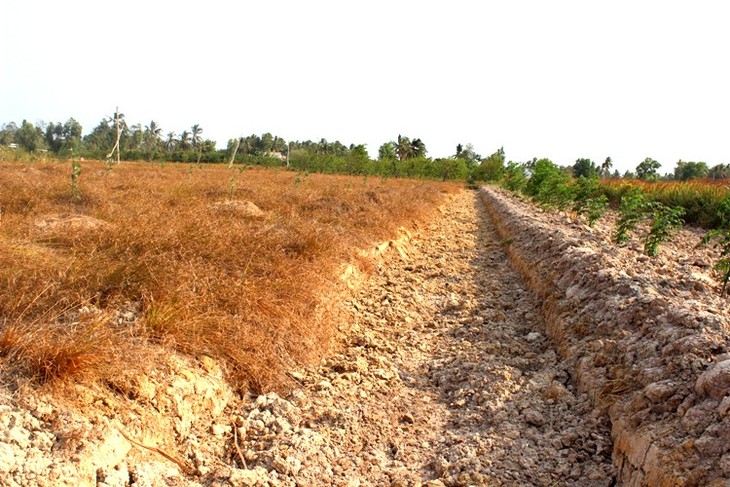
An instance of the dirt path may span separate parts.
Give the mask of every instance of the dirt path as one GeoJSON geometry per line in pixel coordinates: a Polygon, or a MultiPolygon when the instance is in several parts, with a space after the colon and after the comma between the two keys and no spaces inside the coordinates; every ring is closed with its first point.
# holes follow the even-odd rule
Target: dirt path
{"type": "Polygon", "coordinates": [[[408,256],[392,256],[349,304],[357,319],[340,352],[317,367],[292,373],[301,386],[285,399],[272,394],[255,399],[238,413],[239,448],[230,450],[240,467],[244,461],[249,470],[231,470],[228,481],[235,485],[405,485],[614,485],[609,428],[601,418],[592,417],[588,397],[576,395],[566,366],[562,364],[544,334],[538,303],[511,267],[491,223],[474,194],[467,191],[455,199],[408,250],[408,256]]]}

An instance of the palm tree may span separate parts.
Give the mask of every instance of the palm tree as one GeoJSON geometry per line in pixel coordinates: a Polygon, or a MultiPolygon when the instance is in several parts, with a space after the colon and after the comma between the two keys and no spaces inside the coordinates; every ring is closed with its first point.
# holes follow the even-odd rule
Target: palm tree
{"type": "Polygon", "coordinates": [[[409,138],[398,135],[396,147],[396,152],[400,161],[408,160],[413,154],[413,148],[409,138]]]}
{"type": "Polygon", "coordinates": [[[191,136],[190,132],[189,132],[185,130],[181,133],[180,137],[179,144],[180,149],[184,151],[185,150],[189,149],[190,145],[190,136],[191,136]]]}
{"type": "Polygon", "coordinates": [[[426,153],[426,149],[425,145],[421,139],[417,138],[411,142],[411,152],[414,157],[425,157],[426,153]]]}
{"type": "Polygon", "coordinates": [[[708,172],[707,177],[714,179],[726,179],[730,173],[730,165],[724,164],[719,164],[712,167],[708,172]]]}
{"type": "Polygon", "coordinates": [[[148,150],[153,150],[158,144],[162,137],[162,130],[158,124],[153,120],[152,120],[149,125],[145,127],[145,144],[148,150]]]}
{"type": "Polygon", "coordinates": [[[601,172],[603,177],[609,177],[610,175],[610,170],[613,166],[611,157],[610,156],[606,158],[604,162],[601,166],[601,172]]]}
{"type": "Polygon", "coordinates": [[[173,151],[177,144],[176,134],[174,132],[170,132],[167,134],[167,138],[165,142],[165,147],[169,152],[173,151]]]}
{"type": "Polygon", "coordinates": [[[143,142],[144,134],[142,129],[142,125],[138,123],[130,127],[131,131],[131,144],[133,149],[137,149],[141,148],[143,142]]]}
{"type": "Polygon", "coordinates": [[[199,163],[201,158],[202,152],[202,142],[203,140],[201,135],[203,130],[198,124],[194,124],[191,128],[192,136],[191,140],[193,149],[198,148],[198,158],[197,162],[199,163]]]}
{"type": "Polygon", "coordinates": [[[202,137],[201,135],[203,131],[201,127],[197,123],[191,127],[191,139],[192,147],[195,148],[199,146],[202,141],[202,137]]]}

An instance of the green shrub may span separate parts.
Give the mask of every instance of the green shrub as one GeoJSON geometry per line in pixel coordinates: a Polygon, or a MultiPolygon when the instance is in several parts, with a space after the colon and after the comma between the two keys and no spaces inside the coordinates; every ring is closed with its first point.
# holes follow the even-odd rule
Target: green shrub
{"type": "Polygon", "coordinates": [[[673,233],[682,228],[683,222],[682,217],[685,212],[684,208],[678,207],[669,207],[657,202],[652,202],[647,205],[652,217],[652,223],[649,233],[645,236],[644,247],[646,254],[653,257],[657,255],[659,245],[668,239],[673,233]]]}
{"type": "Polygon", "coordinates": [[[505,170],[501,185],[507,189],[514,192],[524,192],[528,181],[525,166],[514,162],[509,162],[505,170]]]}
{"type": "Polygon", "coordinates": [[[614,241],[618,244],[622,244],[628,242],[631,238],[630,234],[636,230],[638,224],[645,212],[647,203],[646,197],[640,187],[633,187],[626,192],[622,197],[618,212],[618,219],[614,235],[614,241]]]}

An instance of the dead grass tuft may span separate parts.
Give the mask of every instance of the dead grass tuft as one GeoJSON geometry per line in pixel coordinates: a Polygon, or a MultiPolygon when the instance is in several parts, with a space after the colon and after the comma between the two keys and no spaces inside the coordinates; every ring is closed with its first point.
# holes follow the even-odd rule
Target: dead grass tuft
{"type": "Polygon", "coordinates": [[[80,202],[70,197],[66,163],[37,163],[30,172],[23,164],[0,163],[0,207],[4,213],[0,229],[0,316],[5,320],[0,331],[0,354],[8,370],[44,382],[88,376],[107,378],[136,366],[125,359],[131,349],[163,346],[194,355],[203,354],[223,359],[237,385],[261,390],[282,385],[285,371],[295,363],[309,362],[328,347],[336,327],[317,311],[323,300],[342,285],[338,278],[343,263],[354,261],[359,250],[395,236],[401,226],[409,227],[428,217],[455,185],[404,180],[370,181],[340,176],[311,175],[297,185],[291,172],[257,169],[240,174],[234,188],[230,184],[232,171],[217,165],[189,172],[187,166],[154,167],[142,164],[124,164],[108,172],[101,163],[84,162],[80,202]],[[119,320],[121,310],[134,309],[132,316],[119,320]]]}
{"type": "Polygon", "coordinates": [[[5,324],[0,331],[0,354],[9,366],[10,371],[34,382],[41,384],[56,381],[63,381],[98,374],[110,370],[112,364],[116,365],[121,356],[116,353],[118,344],[114,338],[110,327],[96,318],[90,321],[63,325],[58,323],[48,324],[32,323],[28,324],[18,323],[5,324]]]}

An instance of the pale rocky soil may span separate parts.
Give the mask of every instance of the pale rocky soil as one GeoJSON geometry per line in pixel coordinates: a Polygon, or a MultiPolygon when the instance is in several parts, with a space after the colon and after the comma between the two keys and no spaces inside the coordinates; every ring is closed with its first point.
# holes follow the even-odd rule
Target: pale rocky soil
{"type": "Polygon", "coordinates": [[[669,243],[663,246],[659,258],[646,257],[637,241],[621,248],[611,242],[611,217],[592,230],[574,216],[538,210],[532,205],[493,187],[479,191],[500,235],[511,242],[507,249],[510,260],[539,298],[548,333],[560,355],[573,365],[577,389],[590,395],[596,410],[605,412],[610,421],[618,483],[624,485],[704,485],[721,486],[730,485],[730,321],[727,298],[720,297],[720,288],[712,279],[711,267],[717,255],[712,249],[696,249],[703,232],[685,228],[669,243]]]}
{"type": "MultiPolygon", "coordinates": [[[[463,192],[442,208],[442,213],[407,242],[393,244],[369,279],[363,280],[344,304],[350,318],[342,321],[340,346],[317,366],[291,371],[292,389],[286,393],[240,398],[230,390],[218,365],[208,358],[168,357],[166,367],[121,384],[76,387],[74,407],[41,392],[0,395],[0,485],[404,485],[573,485],[577,486],[660,485],[721,485],[723,472],[730,474],[727,435],[730,422],[730,369],[727,365],[727,315],[719,298],[707,267],[713,251],[684,251],[695,233],[686,233],[657,260],[647,260],[632,248],[614,250],[605,244],[610,234],[609,222],[592,231],[568,216],[544,213],[502,194],[504,206],[487,215],[477,193],[463,192]],[[683,457],[688,474],[665,481],[651,472],[678,466],[674,453],[683,457]],[[176,461],[134,443],[157,447],[176,461]]],[[[120,312],[120,319],[134,319],[134,307],[120,312]]]]}
{"type": "Polygon", "coordinates": [[[259,479],[291,485],[613,485],[614,470],[610,462],[611,444],[606,421],[592,414],[588,396],[576,394],[565,367],[546,339],[538,303],[509,265],[503,249],[473,193],[463,193],[424,233],[428,238],[414,240],[402,256],[392,256],[348,305],[356,318],[339,353],[317,367],[292,373],[300,385],[287,400],[269,394],[244,407],[240,420],[241,446],[248,467],[260,473],[259,479]]]}

